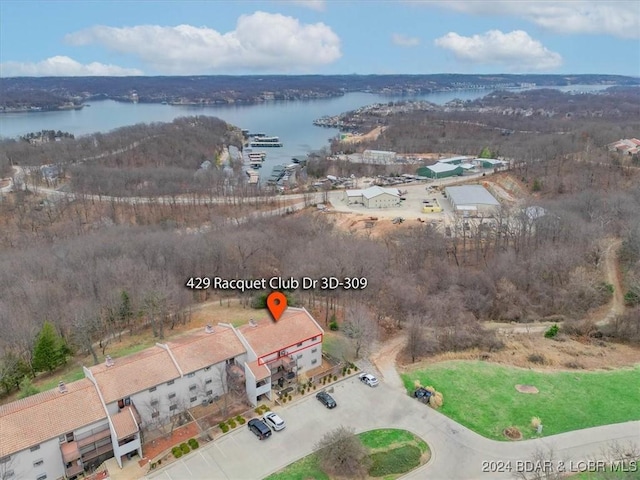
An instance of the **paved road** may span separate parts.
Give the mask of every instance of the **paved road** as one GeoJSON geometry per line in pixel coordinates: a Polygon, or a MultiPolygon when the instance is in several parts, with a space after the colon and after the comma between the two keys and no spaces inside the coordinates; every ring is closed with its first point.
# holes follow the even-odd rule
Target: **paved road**
{"type": "Polygon", "coordinates": [[[514,473],[482,473],[483,461],[505,461],[530,460],[538,448],[554,448],[557,460],[576,461],[599,456],[603,448],[612,440],[634,440],[640,443],[640,422],[633,422],[584,430],[536,440],[517,442],[499,442],[485,439],[430,408],[416,401],[394,387],[382,383],[376,388],[369,388],[353,377],[335,385],[334,397],[339,405],[333,410],[326,410],[312,395],[278,411],[288,424],[283,432],[275,432],[268,440],[260,441],[244,427],[190,454],[147,478],[163,480],[200,479],[249,480],[260,479],[309,454],[323,434],[341,425],[352,427],[358,432],[379,428],[401,428],[411,431],[427,441],[432,451],[432,461],[404,477],[412,479],[475,479],[514,478],[514,473]]]}

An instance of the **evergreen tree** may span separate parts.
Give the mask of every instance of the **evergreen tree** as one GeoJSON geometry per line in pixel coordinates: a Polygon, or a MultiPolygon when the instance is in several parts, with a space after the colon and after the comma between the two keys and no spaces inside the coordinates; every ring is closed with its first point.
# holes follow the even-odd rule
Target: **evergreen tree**
{"type": "Polygon", "coordinates": [[[64,341],[56,331],[54,326],[49,322],[45,322],[36,340],[33,353],[32,364],[34,371],[52,371],[60,365],[65,362],[68,349],[64,341]]]}
{"type": "Polygon", "coordinates": [[[19,396],[21,399],[39,393],[39,391],[33,384],[29,376],[25,376],[20,383],[20,392],[19,396]]]}

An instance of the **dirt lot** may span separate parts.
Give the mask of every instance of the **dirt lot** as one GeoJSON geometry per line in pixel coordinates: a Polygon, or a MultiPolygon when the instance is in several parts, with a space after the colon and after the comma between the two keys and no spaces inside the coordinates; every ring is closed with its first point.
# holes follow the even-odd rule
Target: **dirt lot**
{"type": "MultiPolygon", "coordinates": [[[[574,340],[561,336],[557,339],[545,339],[542,333],[520,333],[503,335],[502,339],[505,344],[505,348],[498,352],[486,353],[475,350],[460,352],[450,352],[430,357],[412,366],[413,368],[448,360],[484,360],[496,363],[538,370],[590,370],[601,369],[608,370],[640,363],[640,348],[627,345],[611,343],[594,339],[582,341],[574,340]],[[539,355],[543,363],[532,362],[529,358],[532,354],[539,355]]],[[[407,367],[408,361],[401,354],[398,358],[398,366],[407,367]]]]}

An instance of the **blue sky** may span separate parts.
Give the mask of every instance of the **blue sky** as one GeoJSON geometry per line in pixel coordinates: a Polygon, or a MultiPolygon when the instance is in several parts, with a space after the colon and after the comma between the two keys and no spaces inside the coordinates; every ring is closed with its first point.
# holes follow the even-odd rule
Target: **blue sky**
{"type": "Polygon", "coordinates": [[[89,75],[303,74],[313,74],[546,73],[570,74],[595,73],[640,76],[640,0],[518,1],[514,0],[384,1],[299,0],[265,1],[220,0],[200,1],[59,1],[0,0],[0,76],[89,75]]]}

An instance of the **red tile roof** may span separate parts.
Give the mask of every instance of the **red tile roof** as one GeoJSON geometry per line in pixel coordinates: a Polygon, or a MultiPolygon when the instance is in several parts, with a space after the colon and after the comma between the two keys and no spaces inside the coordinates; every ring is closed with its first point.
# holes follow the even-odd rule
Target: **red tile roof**
{"type": "Polygon", "coordinates": [[[133,394],[180,377],[180,373],[174,363],[166,349],[158,346],[154,346],[140,352],[124,357],[114,359],[114,365],[108,368],[105,363],[89,368],[95,378],[106,403],[108,404],[133,394]]]}
{"type": "Polygon", "coordinates": [[[261,364],[260,365],[257,360],[247,364],[254,376],[256,381],[259,381],[270,377],[271,373],[270,369],[265,365],[261,364]]]}
{"type": "Polygon", "coordinates": [[[167,343],[183,374],[187,374],[224,361],[230,358],[244,354],[246,350],[234,331],[230,328],[221,326],[215,326],[212,333],[207,333],[203,330],[180,337],[174,339],[167,343]]]}
{"type": "Polygon", "coordinates": [[[124,409],[114,415],[110,416],[112,421],[118,440],[122,440],[138,432],[138,428],[131,407],[125,407],[124,409]]]}
{"type": "Polygon", "coordinates": [[[99,421],[106,418],[106,413],[97,394],[94,384],[89,379],[83,379],[66,385],[67,393],[60,393],[58,388],[47,391],[4,405],[0,405],[0,457],[6,456],[99,421]]]}
{"type": "Polygon", "coordinates": [[[253,349],[259,357],[275,352],[304,341],[313,337],[321,335],[323,331],[308,312],[303,308],[288,307],[276,323],[266,315],[261,318],[255,320],[256,327],[246,323],[238,329],[245,337],[253,349]]]}

